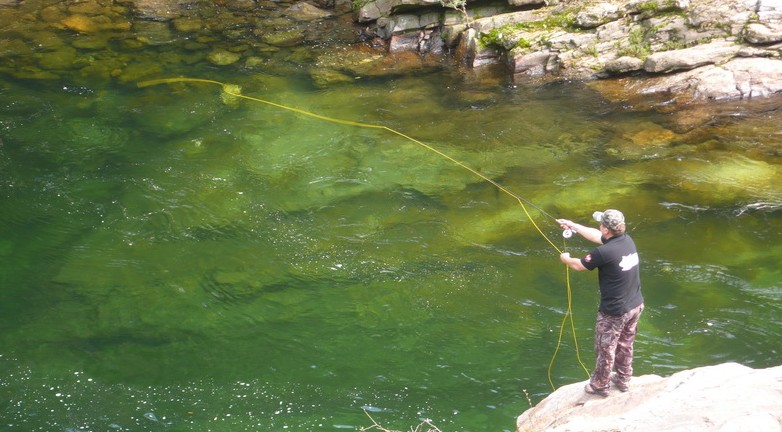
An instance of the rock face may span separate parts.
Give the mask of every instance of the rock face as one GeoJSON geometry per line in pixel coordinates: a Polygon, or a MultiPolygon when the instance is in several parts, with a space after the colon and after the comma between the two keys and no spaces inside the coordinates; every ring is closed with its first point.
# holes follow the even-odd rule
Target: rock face
{"type": "Polygon", "coordinates": [[[585,382],[563,386],[517,419],[517,432],[595,432],[602,431],[645,432],[686,432],[733,431],[782,432],[782,366],[765,369],[754,369],[734,363],[726,363],[720,365],[697,368],[676,373],[666,379],[652,374],[633,378],[629,392],[622,393],[612,387],[608,398],[586,394],[583,390],[585,382]]]}
{"type": "Polygon", "coordinates": [[[453,52],[464,65],[475,68],[504,63],[517,82],[542,79],[589,80],[612,78],[631,74],[638,79],[651,79],[648,92],[666,95],[669,102],[745,99],[782,93],[782,77],[779,73],[782,51],[782,0],[658,0],[552,1],[521,4],[508,0],[506,7],[486,6],[480,0],[470,1],[462,11],[455,6],[460,2],[441,0],[439,16],[432,11],[432,0],[377,0],[368,2],[357,13],[357,21],[376,25],[375,30],[381,38],[393,40],[407,39],[406,44],[392,44],[392,49],[413,50],[423,54],[430,46],[416,41],[425,32],[431,40],[441,30],[444,46],[436,47],[439,52],[453,52]],[[653,81],[662,74],[667,75],[666,86],[653,81]]]}

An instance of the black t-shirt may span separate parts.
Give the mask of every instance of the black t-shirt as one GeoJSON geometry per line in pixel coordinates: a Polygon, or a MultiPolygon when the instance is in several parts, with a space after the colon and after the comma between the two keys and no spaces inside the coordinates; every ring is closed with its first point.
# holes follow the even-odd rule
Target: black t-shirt
{"type": "Polygon", "coordinates": [[[627,234],[623,234],[602,240],[604,244],[597,247],[592,252],[580,260],[588,270],[599,269],[599,284],[601,295],[599,310],[607,315],[619,316],[635,308],[643,303],[640,281],[639,260],[636,247],[632,239],[627,234]]]}

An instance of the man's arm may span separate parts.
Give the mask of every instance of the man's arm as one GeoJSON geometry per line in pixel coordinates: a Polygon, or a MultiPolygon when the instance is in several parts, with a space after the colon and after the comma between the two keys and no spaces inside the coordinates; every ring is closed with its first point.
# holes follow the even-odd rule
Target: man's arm
{"type": "Polygon", "coordinates": [[[584,266],[579,258],[570,257],[570,253],[565,252],[560,254],[560,260],[569,267],[574,270],[579,271],[583,271],[588,269],[584,266]]]}
{"type": "Polygon", "coordinates": [[[569,229],[577,233],[586,239],[594,243],[598,244],[602,244],[602,235],[599,229],[584,226],[565,219],[556,219],[563,229],[569,229]]]}

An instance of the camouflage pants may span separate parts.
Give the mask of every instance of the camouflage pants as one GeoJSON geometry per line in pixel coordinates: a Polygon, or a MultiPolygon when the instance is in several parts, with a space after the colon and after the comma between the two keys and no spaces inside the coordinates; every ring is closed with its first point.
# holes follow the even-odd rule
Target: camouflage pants
{"type": "Polygon", "coordinates": [[[634,340],[637,333],[637,325],[644,306],[643,304],[620,316],[611,316],[598,312],[595,330],[595,341],[596,363],[595,369],[592,374],[590,382],[593,388],[597,390],[608,389],[611,371],[615,368],[618,379],[627,384],[632,375],[633,347],[634,340]]]}

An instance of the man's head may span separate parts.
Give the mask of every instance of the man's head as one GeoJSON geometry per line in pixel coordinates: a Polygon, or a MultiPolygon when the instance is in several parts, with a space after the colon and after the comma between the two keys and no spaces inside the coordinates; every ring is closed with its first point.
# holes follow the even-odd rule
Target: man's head
{"type": "Polygon", "coordinates": [[[603,212],[598,211],[593,213],[593,218],[608,230],[609,230],[612,235],[619,235],[625,233],[625,222],[624,215],[620,211],[613,209],[609,209],[603,212]]]}

